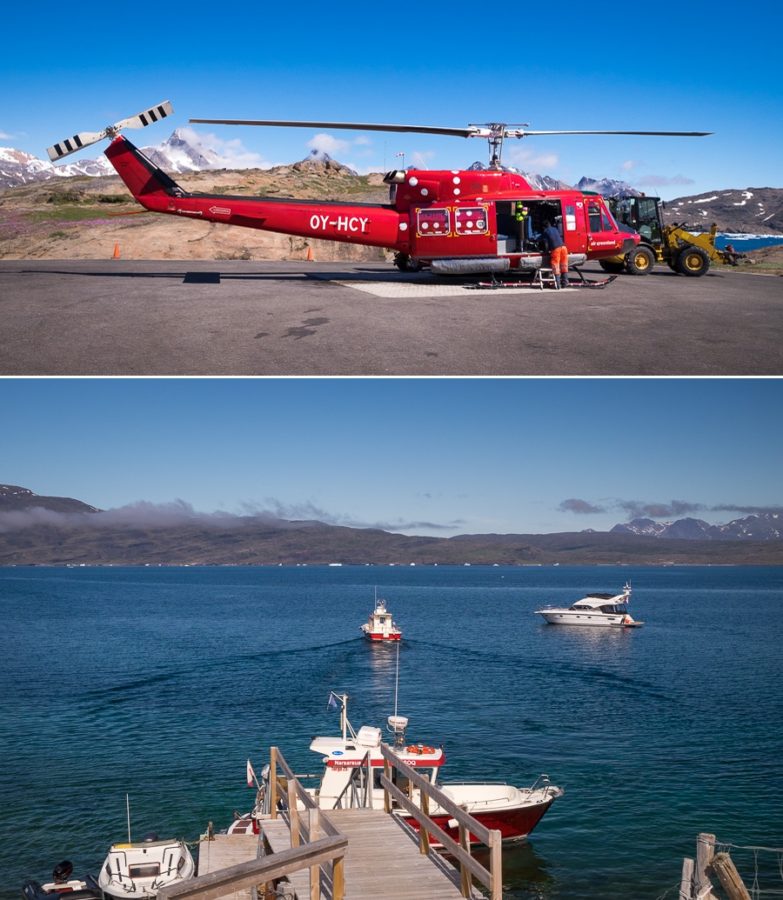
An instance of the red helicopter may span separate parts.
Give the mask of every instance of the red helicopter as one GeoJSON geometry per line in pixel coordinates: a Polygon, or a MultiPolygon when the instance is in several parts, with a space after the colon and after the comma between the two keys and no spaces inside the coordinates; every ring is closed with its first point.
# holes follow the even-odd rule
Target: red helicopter
{"type": "Polygon", "coordinates": [[[547,261],[539,237],[547,220],[558,225],[567,246],[570,266],[627,253],[639,242],[639,234],[621,231],[601,195],[571,190],[536,190],[518,173],[502,168],[500,158],[504,139],[532,135],[587,134],[705,136],[704,132],[602,131],[529,131],[526,127],[495,123],[461,128],[353,123],[253,120],[191,119],[191,123],[231,125],[276,126],[419,133],[486,138],[490,148],[489,168],[476,170],[391,170],[383,179],[391,187],[388,205],[255,198],[187,192],[119,132],[124,128],[142,128],[170,115],[174,110],[168,100],[137,115],[111,125],[97,133],[82,132],[47,149],[52,162],[105,138],[113,139],[105,154],[137,201],[149,211],[300,236],[379,247],[394,251],[397,268],[410,272],[427,266],[437,274],[455,275],[492,272],[531,273],[547,261]]]}

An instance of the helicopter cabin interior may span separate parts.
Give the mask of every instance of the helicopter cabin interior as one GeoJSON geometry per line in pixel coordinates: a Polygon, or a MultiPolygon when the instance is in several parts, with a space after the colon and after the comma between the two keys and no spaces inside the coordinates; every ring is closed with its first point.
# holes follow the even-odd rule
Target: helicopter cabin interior
{"type": "Polygon", "coordinates": [[[544,249],[539,237],[547,221],[555,223],[562,230],[562,208],[560,200],[544,199],[516,200],[500,200],[496,202],[496,213],[498,254],[515,253],[540,253],[544,249]],[[522,222],[516,218],[517,202],[521,202],[528,211],[522,222]]]}

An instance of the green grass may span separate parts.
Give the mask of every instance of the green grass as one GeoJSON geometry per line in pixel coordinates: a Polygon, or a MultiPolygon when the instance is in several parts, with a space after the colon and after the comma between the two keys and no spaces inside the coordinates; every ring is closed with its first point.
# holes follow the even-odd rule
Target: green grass
{"type": "Polygon", "coordinates": [[[27,218],[32,222],[73,222],[91,219],[102,218],[107,218],[106,212],[98,207],[77,207],[57,206],[49,209],[41,210],[29,213],[27,218]]]}

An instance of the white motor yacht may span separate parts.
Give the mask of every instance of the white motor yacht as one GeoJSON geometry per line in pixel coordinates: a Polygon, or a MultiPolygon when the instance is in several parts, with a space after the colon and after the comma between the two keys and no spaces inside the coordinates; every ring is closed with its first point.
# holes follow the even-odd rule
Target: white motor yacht
{"type": "Polygon", "coordinates": [[[633,619],[628,611],[631,593],[631,584],[627,582],[620,594],[597,592],[590,593],[569,607],[545,607],[536,611],[550,624],[564,625],[618,627],[624,628],[639,627],[645,623],[633,619]]]}

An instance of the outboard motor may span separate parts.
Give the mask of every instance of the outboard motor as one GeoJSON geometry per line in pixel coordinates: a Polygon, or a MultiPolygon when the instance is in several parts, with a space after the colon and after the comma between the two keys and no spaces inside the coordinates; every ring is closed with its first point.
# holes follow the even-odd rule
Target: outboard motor
{"type": "Polygon", "coordinates": [[[52,880],[56,883],[69,881],[68,880],[73,872],[73,863],[69,860],[63,860],[54,867],[52,874],[52,880]]]}

